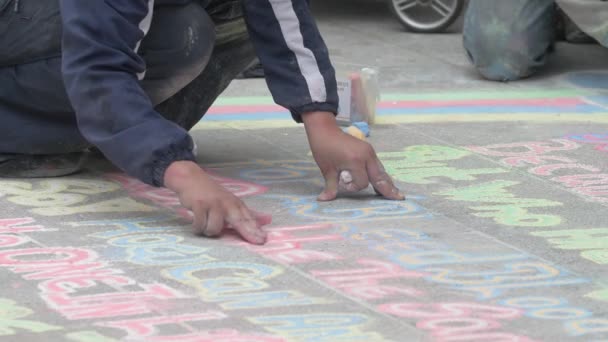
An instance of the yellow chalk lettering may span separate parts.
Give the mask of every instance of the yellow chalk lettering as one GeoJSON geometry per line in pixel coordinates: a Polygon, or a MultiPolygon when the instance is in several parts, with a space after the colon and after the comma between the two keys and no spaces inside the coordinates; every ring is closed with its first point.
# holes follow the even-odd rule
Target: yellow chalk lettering
{"type": "Polygon", "coordinates": [[[48,216],[55,216],[70,215],[86,213],[115,213],[138,212],[149,212],[158,211],[158,208],[139,203],[130,198],[118,198],[89,204],[81,206],[75,206],[69,207],[65,206],[53,207],[48,207],[32,209],[31,211],[37,214],[48,216]]]}

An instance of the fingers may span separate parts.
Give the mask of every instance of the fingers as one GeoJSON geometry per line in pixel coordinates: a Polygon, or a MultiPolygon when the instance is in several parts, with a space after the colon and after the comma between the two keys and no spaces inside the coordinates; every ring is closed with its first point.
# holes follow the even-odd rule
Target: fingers
{"type": "Polygon", "coordinates": [[[237,208],[235,208],[227,215],[226,222],[230,225],[247,241],[251,243],[260,245],[266,243],[267,236],[254,216],[245,205],[242,205],[237,208]]]}
{"type": "Polygon", "coordinates": [[[196,234],[203,234],[207,227],[207,218],[208,209],[202,206],[194,206],[192,210],[194,215],[193,224],[193,229],[196,234]]]}
{"type": "Polygon", "coordinates": [[[209,211],[208,216],[207,225],[206,229],[202,232],[205,236],[210,237],[218,237],[221,233],[224,227],[224,218],[225,214],[223,208],[219,205],[212,207],[209,211]]]}
{"type": "Polygon", "coordinates": [[[316,198],[320,201],[330,201],[334,200],[337,196],[338,192],[338,181],[339,175],[336,169],[329,171],[324,174],[325,180],[325,187],[321,194],[316,198]]]}
{"type": "Polygon", "coordinates": [[[376,157],[367,162],[367,171],[369,178],[369,180],[372,185],[377,193],[388,199],[397,200],[405,200],[405,195],[394,185],[390,175],[387,174],[380,160],[376,157]]]}
{"type": "Polygon", "coordinates": [[[205,206],[201,203],[196,205],[192,209],[194,216],[193,226],[195,233],[203,235],[207,237],[217,237],[221,235],[222,231],[226,228],[234,229],[248,242],[256,244],[265,244],[267,236],[261,227],[271,223],[272,217],[266,214],[254,212],[248,209],[239,199],[235,197],[222,203],[218,203],[210,207],[205,206]]]}
{"type": "Polygon", "coordinates": [[[272,223],[272,216],[268,214],[262,213],[256,211],[250,210],[254,216],[255,219],[257,223],[261,226],[263,226],[268,225],[272,223]]]}
{"type": "Polygon", "coordinates": [[[363,164],[350,170],[341,171],[340,176],[339,189],[348,192],[357,192],[366,189],[369,185],[368,177],[366,172],[365,165],[363,164]]]}

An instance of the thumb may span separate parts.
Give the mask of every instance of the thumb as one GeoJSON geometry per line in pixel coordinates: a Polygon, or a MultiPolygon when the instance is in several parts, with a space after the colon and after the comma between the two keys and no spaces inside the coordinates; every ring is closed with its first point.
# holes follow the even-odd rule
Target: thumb
{"type": "Polygon", "coordinates": [[[318,197],[317,200],[322,201],[330,201],[334,200],[337,196],[338,190],[338,178],[339,176],[337,170],[332,170],[324,173],[325,181],[325,188],[318,197]]]}

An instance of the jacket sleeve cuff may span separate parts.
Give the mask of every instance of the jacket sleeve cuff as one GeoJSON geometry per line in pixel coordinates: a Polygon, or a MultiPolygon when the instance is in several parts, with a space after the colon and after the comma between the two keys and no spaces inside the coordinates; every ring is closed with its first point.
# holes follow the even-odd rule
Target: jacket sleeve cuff
{"type": "Polygon", "coordinates": [[[195,156],[193,151],[194,147],[192,139],[188,134],[183,139],[171,145],[167,148],[161,151],[157,151],[154,155],[154,159],[151,166],[148,177],[145,177],[149,180],[149,184],[159,187],[164,186],[164,177],[166,169],[175,161],[195,161],[195,156]]]}
{"type": "Polygon", "coordinates": [[[302,114],[319,111],[330,112],[337,116],[338,109],[338,105],[328,102],[316,102],[293,108],[290,108],[290,111],[293,118],[297,123],[302,123],[302,114]]]}

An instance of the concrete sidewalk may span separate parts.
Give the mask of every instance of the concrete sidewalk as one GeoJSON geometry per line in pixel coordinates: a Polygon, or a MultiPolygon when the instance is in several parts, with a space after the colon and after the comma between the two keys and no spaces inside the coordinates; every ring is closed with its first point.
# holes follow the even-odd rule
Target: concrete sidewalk
{"type": "Polygon", "coordinates": [[[202,341],[227,342],[264,341],[608,341],[608,75],[602,71],[608,52],[599,47],[560,44],[550,66],[536,79],[502,85],[481,80],[467,64],[458,34],[416,35],[404,32],[381,2],[357,0],[314,5],[338,70],[342,75],[366,65],[380,69],[383,98],[370,139],[387,168],[408,196],[407,202],[384,202],[371,191],[325,204],[314,201],[323,183],[309,152],[303,129],[290,121],[288,113],[272,104],[262,80],[236,80],[194,131],[201,163],[223,184],[257,210],[273,214],[269,244],[255,248],[230,233],[220,239],[203,239],[190,233],[190,217],[170,191],[148,187],[114,170],[105,161],[92,162],[85,173],[62,179],[0,180],[0,280],[0,341],[202,341]]]}

